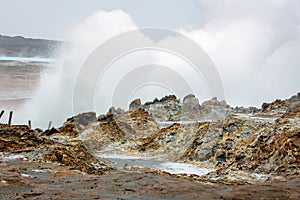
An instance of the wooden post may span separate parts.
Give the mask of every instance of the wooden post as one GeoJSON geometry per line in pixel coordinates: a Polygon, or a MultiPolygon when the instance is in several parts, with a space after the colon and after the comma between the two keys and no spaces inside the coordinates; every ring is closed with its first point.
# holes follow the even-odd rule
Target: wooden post
{"type": "Polygon", "coordinates": [[[48,129],[49,131],[52,125],[52,121],[49,121],[48,129]]]}
{"type": "Polygon", "coordinates": [[[0,120],[3,115],[5,111],[3,109],[0,114],[0,120]]]}
{"type": "Polygon", "coordinates": [[[31,125],[31,120],[28,120],[28,126],[31,131],[32,126],[31,125]]]}
{"type": "Polygon", "coordinates": [[[11,126],[12,119],[13,113],[13,111],[11,111],[10,110],[9,117],[8,125],[11,126]]]}

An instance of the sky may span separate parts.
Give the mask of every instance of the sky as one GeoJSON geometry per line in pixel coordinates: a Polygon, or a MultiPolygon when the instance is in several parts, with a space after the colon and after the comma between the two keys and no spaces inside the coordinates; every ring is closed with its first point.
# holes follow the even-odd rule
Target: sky
{"type": "Polygon", "coordinates": [[[259,106],[264,102],[270,102],[278,98],[283,99],[300,92],[300,55],[300,0],[256,0],[250,1],[228,0],[166,0],[162,1],[154,0],[149,1],[135,0],[92,0],[88,1],[54,0],[0,0],[0,34],[7,35],[20,35],[28,37],[76,41],[76,45],[83,51],[73,53],[73,57],[83,57],[81,61],[99,44],[112,36],[123,31],[146,27],[158,27],[176,31],[190,38],[201,46],[214,63],[222,80],[227,102],[232,105],[259,106]]]}
{"type": "Polygon", "coordinates": [[[12,35],[22,35],[28,37],[53,39],[68,40],[65,35],[93,13],[97,11],[111,11],[120,9],[129,14],[139,27],[159,27],[173,29],[177,29],[181,27],[198,26],[201,21],[201,13],[199,9],[199,3],[195,0],[163,0],[165,1],[153,0],[149,1],[143,0],[78,0],[42,0],[0,0],[0,14],[1,34],[12,35]]]}

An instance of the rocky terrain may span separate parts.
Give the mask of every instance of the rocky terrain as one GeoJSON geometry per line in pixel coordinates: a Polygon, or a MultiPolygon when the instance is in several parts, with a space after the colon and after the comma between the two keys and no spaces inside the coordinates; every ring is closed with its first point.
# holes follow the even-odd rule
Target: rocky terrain
{"type": "Polygon", "coordinates": [[[1,183],[0,198],[24,198],[43,199],[49,195],[54,199],[69,198],[81,198],[84,192],[90,198],[125,199],[200,199],[300,199],[300,153],[300,92],[290,98],[262,104],[262,108],[247,108],[239,107],[233,108],[224,101],[213,98],[200,104],[197,98],[193,95],[186,96],[182,101],[173,95],[142,104],[140,99],[134,100],[127,111],[112,107],[106,114],[98,116],[93,112],[83,113],[68,119],[61,127],[48,130],[31,130],[26,126],[9,126],[4,124],[0,125],[0,146],[1,158],[0,163],[1,169],[0,173],[1,183]],[[175,168],[179,166],[185,168],[180,172],[175,168]],[[168,164],[167,167],[157,166],[168,164]],[[62,190],[69,191],[65,194],[62,190]]]}
{"type": "Polygon", "coordinates": [[[185,98],[182,103],[173,96],[167,96],[160,100],[155,100],[142,105],[136,99],[130,106],[130,110],[125,112],[112,109],[105,116],[101,116],[95,124],[81,134],[81,138],[86,142],[96,142],[105,140],[105,145],[94,145],[91,149],[99,151],[103,150],[105,146],[109,149],[135,153],[146,156],[156,156],[175,161],[194,162],[203,162],[218,168],[216,178],[222,177],[220,173],[227,174],[234,171],[239,171],[279,176],[283,174],[283,178],[299,176],[300,157],[298,153],[300,145],[300,123],[299,119],[300,93],[284,101],[277,100],[269,104],[264,103],[261,109],[250,108],[245,112],[240,112],[241,109],[231,108],[224,100],[220,102],[214,98],[199,105],[198,101],[192,94],[185,98]],[[159,127],[164,122],[173,122],[170,126],[163,128],[159,127]],[[109,135],[109,140],[106,133],[114,133],[109,135]]]}

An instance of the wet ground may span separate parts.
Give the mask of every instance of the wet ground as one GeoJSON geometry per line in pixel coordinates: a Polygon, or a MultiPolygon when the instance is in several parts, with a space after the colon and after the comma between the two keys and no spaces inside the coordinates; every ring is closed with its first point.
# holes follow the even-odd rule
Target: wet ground
{"type": "Polygon", "coordinates": [[[143,168],[147,168],[155,170],[159,170],[172,174],[194,174],[200,176],[207,174],[212,171],[214,171],[213,169],[205,167],[199,167],[195,165],[177,162],[166,161],[166,160],[150,157],[141,156],[125,154],[107,154],[109,153],[104,154],[98,153],[100,154],[96,154],[97,157],[107,159],[111,162],[112,166],[113,166],[118,169],[124,169],[134,167],[143,168]]]}
{"type": "Polygon", "coordinates": [[[52,163],[36,163],[23,160],[19,158],[2,160],[0,164],[0,198],[3,199],[300,199],[300,179],[296,179],[292,181],[273,183],[267,183],[260,185],[227,185],[207,182],[203,183],[172,175],[161,173],[147,169],[134,168],[121,170],[112,170],[103,175],[98,176],[94,175],[88,175],[70,168],[52,163]]]}
{"type": "Polygon", "coordinates": [[[0,57],[0,110],[11,110],[15,111],[23,105],[29,100],[33,97],[34,93],[38,86],[40,79],[42,73],[46,70],[50,70],[52,65],[49,59],[35,58],[8,57],[0,57]]]}

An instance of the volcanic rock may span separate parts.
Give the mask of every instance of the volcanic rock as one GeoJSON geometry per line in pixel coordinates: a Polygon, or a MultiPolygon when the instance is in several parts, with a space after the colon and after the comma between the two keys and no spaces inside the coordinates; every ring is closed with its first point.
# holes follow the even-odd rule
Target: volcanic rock
{"type": "Polygon", "coordinates": [[[184,97],[183,102],[182,108],[181,111],[181,120],[190,121],[198,121],[200,118],[200,108],[201,110],[198,99],[195,97],[196,96],[191,94],[184,97]]]}
{"type": "Polygon", "coordinates": [[[159,100],[155,98],[153,102],[147,102],[141,107],[144,109],[152,115],[153,117],[157,122],[162,121],[177,121],[181,120],[181,107],[180,100],[175,97],[177,96],[172,95],[166,96],[159,100]]]}
{"type": "Polygon", "coordinates": [[[91,154],[87,150],[81,141],[76,141],[61,143],[54,142],[51,138],[52,136],[48,137],[48,136],[37,135],[33,130],[31,130],[26,126],[11,126],[0,124],[0,151],[10,153],[17,153],[30,160],[36,162],[56,162],[63,165],[68,166],[86,173],[95,174],[102,174],[110,169],[102,162],[97,159],[91,154]]]}
{"type": "Polygon", "coordinates": [[[141,100],[140,99],[136,99],[130,103],[129,110],[135,110],[141,107],[141,100]]]}
{"type": "Polygon", "coordinates": [[[131,110],[124,112],[118,109],[111,108],[106,115],[102,115],[98,117],[98,122],[95,123],[89,128],[80,134],[79,138],[90,148],[98,151],[102,150],[107,147],[111,144],[119,144],[116,148],[123,148],[118,146],[125,143],[131,143],[131,147],[138,138],[142,138],[147,136],[159,130],[159,128],[157,124],[151,115],[145,110],[140,108],[136,110],[131,110]]]}
{"type": "Polygon", "coordinates": [[[296,109],[299,107],[300,107],[300,93],[297,94],[288,99],[284,100],[282,100],[278,99],[273,102],[269,103],[263,103],[262,106],[260,115],[271,115],[280,116],[286,113],[296,109]]]}
{"type": "Polygon", "coordinates": [[[68,136],[77,137],[79,133],[88,127],[88,125],[96,121],[97,120],[95,112],[90,112],[86,113],[82,113],[75,116],[67,119],[67,120],[59,129],[58,135],[63,135],[68,136]]]}
{"type": "Polygon", "coordinates": [[[197,98],[193,95],[188,95],[182,102],[174,96],[167,96],[159,100],[157,99],[128,111],[112,107],[105,115],[100,115],[97,119],[94,113],[83,113],[67,120],[63,126],[57,129],[50,129],[51,134],[42,134],[31,130],[26,126],[13,126],[1,125],[0,130],[0,150],[4,152],[19,152],[28,159],[41,162],[55,162],[86,173],[101,174],[110,169],[102,160],[97,159],[95,155],[99,153],[132,153],[142,156],[147,156],[179,162],[187,162],[208,167],[215,170],[208,174],[201,177],[192,175],[182,175],[181,177],[191,178],[198,181],[215,181],[230,184],[241,184],[256,183],[262,181],[286,180],[299,178],[300,156],[299,158],[300,141],[299,101],[298,94],[287,100],[278,100],[270,104],[265,104],[262,110],[251,108],[237,108],[233,109],[224,101],[219,101],[215,98],[205,102],[200,106],[197,98]],[[181,121],[185,107],[196,111],[198,107],[200,112],[195,112],[200,121],[181,121]],[[163,128],[159,125],[163,122],[170,124],[163,128]],[[213,119],[210,115],[216,115],[213,119]]]}
{"type": "Polygon", "coordinates": [[[227,104],[225,100],[220,101],[216,98],[218,97],[214,97],[210,100],[206,101],[201,104],[201,111],[202,119],[211,120],[215,120],[227,118],[225,117],[233,113],[233,109],[227,104]]]}

